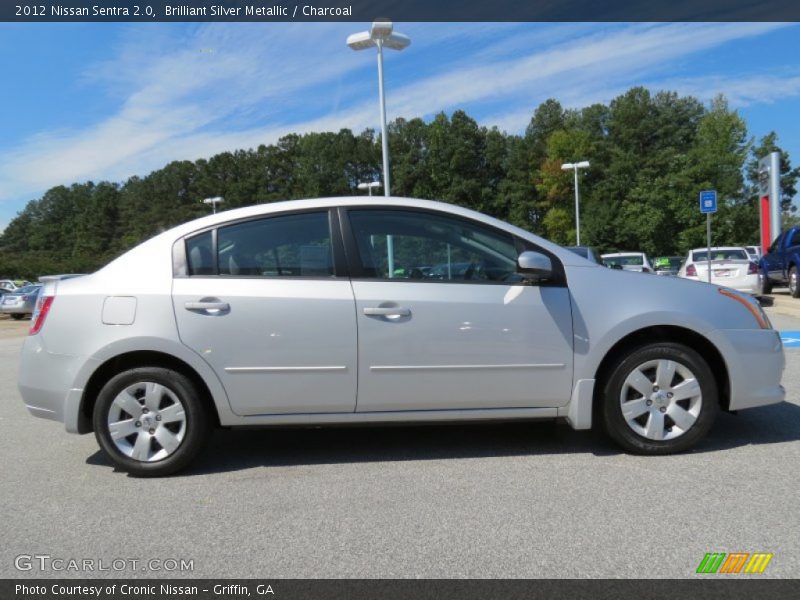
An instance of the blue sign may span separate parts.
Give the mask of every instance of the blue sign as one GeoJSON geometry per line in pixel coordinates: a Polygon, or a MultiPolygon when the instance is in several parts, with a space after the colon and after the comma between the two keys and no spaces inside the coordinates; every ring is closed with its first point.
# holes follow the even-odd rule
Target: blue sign
{"type": "Polygon", "coordinates": [[[785,348],[800,348],[800,331],[781,331],[780,333],[781,339],[785,348]]]}
{"type": "Polygon", "coordinates": [[[700,212],[704,214],[717,212],[717,194],[716,190],[700,191],[700,212]]]}

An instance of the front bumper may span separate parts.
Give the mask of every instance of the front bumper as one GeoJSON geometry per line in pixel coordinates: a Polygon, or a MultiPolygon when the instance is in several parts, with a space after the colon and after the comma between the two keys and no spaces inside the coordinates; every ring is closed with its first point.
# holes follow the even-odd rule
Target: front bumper
{"type": "Polygon", "coordinates": [[[707,334],[710,340],[721,351],[727,367],[730,384],[729,410],[739,410],[783,402],[785,398],[785,390],[781,384],[781,379],[785,364],[784,352],[779,332],[773,329],[748,329],[746,330],[716,330],[707,334]]]}
{"type": "Polygon", "coordinates": [[[39,335],[27,337],[23,345],[18,380],[18,388],[29,412],[35,416],[64,423],[66,430],[73,433],[79,433],[80,405],[84,389],[74,386],[78,372],[86,364],[87,359],[79,356],[56,354],[47,351],[39,335]]]}

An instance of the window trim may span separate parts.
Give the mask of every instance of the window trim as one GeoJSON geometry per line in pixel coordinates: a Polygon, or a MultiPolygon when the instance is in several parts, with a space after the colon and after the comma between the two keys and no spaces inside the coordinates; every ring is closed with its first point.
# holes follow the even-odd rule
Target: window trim
{"type": "Polygon", "coordinates": [[[567,287],[565,271],[561,260],[551,252],[506,230],[470,218],[444,211],[417,207],[382,205],[346,205],[338,208],[342,240],[351,280],[356,281],[406,283],[510,286],[561,287],[567,287]],[[349,211],[392,211],[436,216],[460,221],[470,225],[477,225],[496,234],[510,237],[518,255],[527,250],[539,252],[549,257],[553,266],[553,278],[542,282],[524,280],[515,282],[480,280],[456,280],[386,278],[370,277],[366,275],[349,216],[349,211]]]}
{"type": "Polygon", "coordinates": [[[347,263],[344,253],[339,224],[339,216],[335,207],[319,207],[296,210],[291,210],[269,213],[234,219],[202,228],[187,234],[176,240],[173,246],[173,279],[206,279],[210,278],[227,280],[236,279],[263,280],[314,280],[325,281],[337,279],[348,279],[347,263]],[[333,274],[328,276],[307,276],[301,275],[291,276],[239,275],[219,274],[218,255],[218,229],[234,225],[280,217],[308,214],[322,213],[327,215],[329,233],[331,244],[333,274]],[[186,244],[189,239],[210,231],[212,235],[212,252],[214,264],[214,273],[207,275],[188,275],[188,259],[186,244]]]}

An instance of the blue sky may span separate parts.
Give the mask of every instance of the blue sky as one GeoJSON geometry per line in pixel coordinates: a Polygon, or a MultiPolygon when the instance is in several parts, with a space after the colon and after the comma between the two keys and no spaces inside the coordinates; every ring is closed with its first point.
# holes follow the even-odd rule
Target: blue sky
{"type": "MultiPolygon", "coordinates": [[[[0,173],[0,230],[30,200],[52,186],[90,180],[123,180],[132,175],[144,175],[172,160],[205,158],[221,151],[274,142],[284,133],[376,127],[378,119],[374,52],[353,52],[343,43],[348,34],[367,28],[368,24],[341,23],[81,24],[5,24],[0,24],[0,173]]],[[[706,100],[721,92],[745,118],[753,137],[775,130],[796,165],[800,159],[800,25],[752,23],[706,24],[469,24],[403,23],[395,26],[414,40],[406,51],[386,55],[388,118],[430,115],[462,108],[483,124],[521,133],[538,103],[552,96],[570,108],[607,101],[634,85],[676,90],[706,100]]]]}

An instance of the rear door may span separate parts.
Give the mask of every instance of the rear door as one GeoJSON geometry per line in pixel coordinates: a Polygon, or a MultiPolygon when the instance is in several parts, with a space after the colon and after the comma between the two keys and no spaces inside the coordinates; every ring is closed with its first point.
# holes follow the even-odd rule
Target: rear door
{"type": "MultiPolygon", "coordinates": [[[[571,394],[573,361],[571,303],[563,278],[551,285],[525,285],[516,272],[516,260],[521,248],[511,234],[468,220],[443,213],[405,209],[348,208],[347,254],[351,262],[357,311],[359,348],[358,412],[385,411],[538,407],[552,407],[566,404],[571,394]]],[[[556,270],[561,268],[557,258],[553,257],[556,270]]]]}
{"type": "Polygon", "coordinates": [[[234,413],[241,415],[353,412],[356,399],[356,327],[354,301],[350,280],[337,264],[344,260],[331,231],[331,215],[328,210],[276,215],[229,224],[186,239],[187,274],[173,279],[173,302],[181,341],[200,355],[216,371],[226,390],[234,413]]]}

